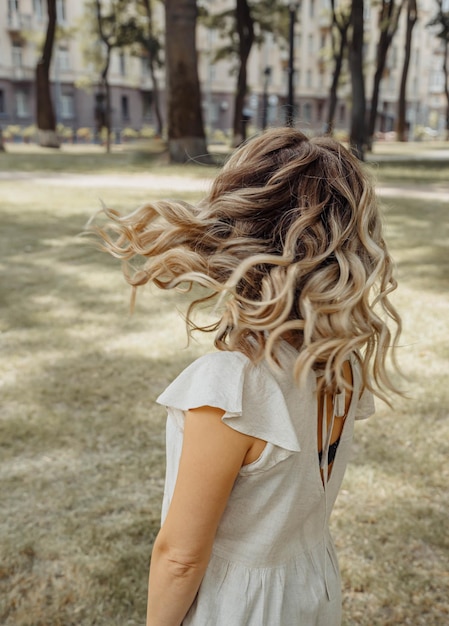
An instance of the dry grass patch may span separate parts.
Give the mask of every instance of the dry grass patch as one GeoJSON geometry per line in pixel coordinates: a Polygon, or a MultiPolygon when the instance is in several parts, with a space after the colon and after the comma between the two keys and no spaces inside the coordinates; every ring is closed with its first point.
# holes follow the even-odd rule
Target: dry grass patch
{"type": "MultiPolygon", "coordinates": [[[[188,362],[207,349],[207,337],[185,349],[184,327],[176,308],[185,309],[184,297],[147,290],[139,298],[135,315],[128,316],[128,291],[115,262],[79,242],[78,234],[100,197],[114,208],[133,208],[156,193],[127,189],[54,187],[35,182],[23,184],[0,182],[1,212],[1,329],[0,498],[0,623],[6,626],[119,626],[144,624],[149,553],[158,526],[164,474],[164,410],[154,404],[155,397],[188,362]]],[[[447,522],[449,367],[447,338],[449,329],[447,204],[431,201],[424,203],[392,198],[387,203],[387,226],[399,267],[402,286],[395,299],[403,314],[405,327],[400,359],[409,379],[409,400],[397,401],[394,410],[379,406],[379,416],[358,428],[355,454],[332,520],[343,571],[346,626],[441,625],[449,620],[449,595],[447,522]]],[[[194,194],[171,190],[165,195],[194,198],[194,194]]]]}

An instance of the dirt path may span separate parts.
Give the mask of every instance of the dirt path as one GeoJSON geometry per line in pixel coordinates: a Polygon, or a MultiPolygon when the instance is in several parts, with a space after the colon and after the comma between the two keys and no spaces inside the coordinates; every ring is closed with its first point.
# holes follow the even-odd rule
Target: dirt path
{"type": "MultiPolygon", "coordinates": [[[[150,174],[85,174],[63,173],[56,174],[17,172],[0,172],[0,182],[13,180],[24,181],[41,185],[80,187],[102,187],[157,190],[169,191],[171,190],[195,192],[206,192],[210,186],[212,179],[150,174]]],[[[380,197],[405,197],[425,200],[430,199],[449,202],[449,184],[436,183],[422,186],[406,183],[402,185],[397,184],[382,184],[377,186],[377,191],[380,197]]]]}

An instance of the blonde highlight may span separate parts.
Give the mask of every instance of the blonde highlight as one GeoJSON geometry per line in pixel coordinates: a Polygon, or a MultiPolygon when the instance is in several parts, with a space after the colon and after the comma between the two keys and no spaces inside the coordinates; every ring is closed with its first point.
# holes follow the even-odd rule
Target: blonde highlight
{"type": "Polygon", "coordinates": [[[343,146],[331,139],[322,137],[310,139],[294,129],[272,129],[245,144],[234,153],[215,180],[207,197],[195,207],[186,203],[164,201],[147,204],[125,217],[105,207],[108,225],[91,227],[101,238],[103,248],[124,262],[126,279],[134,289],[151,281],[164,290],[197,284],[206,289],[206,295],[193,300],[186,314],[189,328],[216,333],[215,344],[219,350],[239,350],[255,361],[265,358],[274,363],[280,340],[287,340],[298,349],[294,374],[299,384],[303,383],[310,369],[323,368],[322,386],[330,391],[347,386],[343,376],[343,364],[352,352],[358,356],[365,385],[379,396],[385,397],[385,392],[397,390],[387,366],[388,355],[393,357],[401,328],[401,320],[389,297],[396,286],[392,261],[383,238],[382,220],[372,184],[361,165],[343,146]],[[192,312],[201,302],[218,301],[223,310],[218,321],[207,326],[197,326],[193,321],[192,312]],[[130,262],[139,257],[145,259],[142,266],[131,271],[130,262]]]}

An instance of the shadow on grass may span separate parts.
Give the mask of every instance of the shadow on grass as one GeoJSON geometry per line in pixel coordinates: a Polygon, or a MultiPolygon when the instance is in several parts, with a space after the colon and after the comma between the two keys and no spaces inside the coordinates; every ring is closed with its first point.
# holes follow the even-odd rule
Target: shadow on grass
{"type": "Polygon", "coordinates": [[[395,252],[398,262],[402,278],[415,285],[424,291],[446,292],[449,286],[449,202],[441,202],[431,199],[427,202],[404,198],[390,198],[383,203],[386,207],[386,213],[385,217],[388,243],[395,252]]]}
{"type": "MultiPolygon", "coordinates": [[[[19,214],[10,212],[2,215],[1,245],[5,279],[0,286],[0,298],[3,304],[1,317],[6,328],[37,328],[41,325],[51,323],[56,328],[76,327],[82,320],[96,317],[103,327],[109,325],[111,333],[122,328],[125,319],[129,320],[129,306],[131,290],[122,276],[121,263],[96,249],[93,241],[79,235],[87,221],[84,212],[56,218],[52,215],[39,214],[25,219],[19,214]],[[20,240],[16,237],[20,231],[20,240]]],[[[161,293],[157,299],[152,298],[152,304],[144,317],[136,315],[132,318],[135,328],[141,328],[144,323],[148,328],[166,314],[179,306],[184,310],[188,299],[181,294],[161,293]]],[[[148,296],[148,290],[140,289],[138,299],[138,304],[148,296]]]]}
{"type": "Polygon", "coordinates": [[[133,172],[148,173],[157,172],[161,169],[177,172],[182,171],[198,176],[201,171],[213,170],[222,166],[227,157],[226,153],[212,153],[213,163],[209,165],[205,164],[198,164],[193,161],[181,165],[169,163],[167,150],[163,146],[152,149],[136,144],[119,151],[109,153],[87,150],[78,153],[71,151],[47,151],[42,149],[0,153],[0,171],[7,172],[47,172],[96,173],[133,172]]]}
{"type": "MultiPolygon", "coordinates": [[[[0,516],[2,566],[0,570],[0,587],[4,592],[0,608],[0,622],[6,625],[56,624],[69,625],[143,623],[149,559],[152,543],[158,530],[165,466],[165,408],[154,405],[154,399],[173,377],[173,358],[131,356],[119,351],[111,354],[100,349],[101,337],[93,341],[73,341],[33,371],[24,370],[23,377],[2,388],[2,403],[7,409],[0,420],[2,505],[8,516],[0,516]]],[[[176,368],[183,369],[192,358],[191,354],[176,358],[176,368]]]]}

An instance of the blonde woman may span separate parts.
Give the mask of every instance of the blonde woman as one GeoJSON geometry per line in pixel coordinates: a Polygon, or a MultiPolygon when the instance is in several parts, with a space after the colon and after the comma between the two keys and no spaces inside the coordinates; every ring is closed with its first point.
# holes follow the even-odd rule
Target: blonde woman
{"type": "Polygon", "coordinates": [[[373,396],[396,390],[386,368],[386,359],[399,334],[400,318],[387,297],[396,286],[373,188],[356,159],[330,138],[309,139],[295,129],[272,129],[237,149],[216,179],[207,197],[197,206],[174,202],[154,202],[125,217],[105,209],[111,223],[100,231],[105,249],[126,261],[143,256],[142,268],[125,274],[134,288],[151,281],[165,290],[196,283],[204,289],[204,296],[192,303],[187,316],[191,326],[194,305],[209,300],[215,303],[219,321],[199,330],[215,332],[215,350],[192,363],[157,399],[167,407],[167,473],[161,528],[153,548],[149,580],[147,626],[335,626],[341,623],[340,571],[327,523],[349,459],[355,419],[364,419],[374,412],[373,396]]]}

